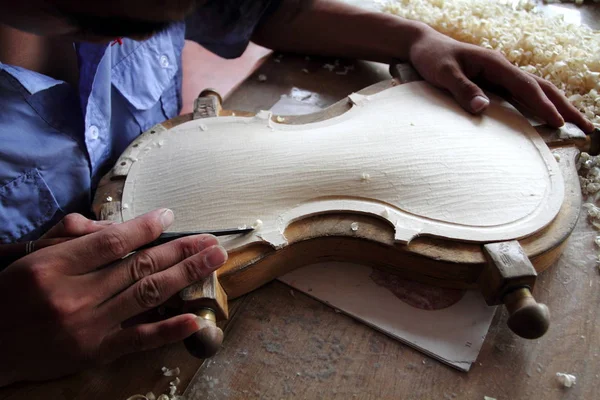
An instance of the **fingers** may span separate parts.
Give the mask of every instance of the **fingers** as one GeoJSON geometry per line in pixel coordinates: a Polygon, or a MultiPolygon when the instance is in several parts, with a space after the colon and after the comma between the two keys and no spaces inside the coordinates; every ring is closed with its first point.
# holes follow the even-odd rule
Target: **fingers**
{"type": "Polygon", "coordinates": [[[536,76],[532,75],[547,97],[555,106],[564,119],[565,121],[573,123],[580,127],[584,132],[589,133],[593,132],[595,127],[592,122],[587,119],[578,109],[574,107],[562,93],[550,82],[536,76]]]}
{"type": "Polygon", "coordinates": [[[457,102],[467,111],[474,114],[478,114],[484,111],[489,105],[490,101],[481,89],[468,78],[465,75],[458,64],[448,64],[442,68],[438,78],[441,85],[452,93],[457,102]]]}
{"type": "Polygon", "coordinates": [[[574,107],[568,101],[556,87],[546,80],[521,70],[513,65],[500,53],[481,49],[474,51],[469,47],[469,51],[462,52],[459,59],[468,72],[467,75],[473,77],[482,77],[488,82],[507,90],[514,99],[522,106],[529,110],[536,116],[547,122],[550,126],[559,127],[564,125],[565,120],[576,124],[584,131],[590,133],[594,130],[593,124],[589,121],[574,107]]]}
{"type": "Polygon", "coordinates": [[[21,242],[12,244],[0,245],[0,266],[6,266],[40,249],[62,243],[68,240],[67,238],[59,238],[57,239],[49,239],[39,240],[32,242],[21,242]]]}
{"type": "Polygon", "coordinates": [[[547,96],[540,86],[537,79],[532,75],[520,70],[505,59],[502,55],[487,51],[482,53],[483,57],[481,61],[482,65],[482,75],[487,81],[501,86],[509,91],[511,96],[513,97],[536,115],[546,121],[551,126],[559,127],[564,124],[564,120],[554,104],[547,96]]]}
{"type": "Polygon", "coordinates": [[[154,323],[139,325],[124,329],[119,329],[105,338],[100,346],[99,353],[101,359],[105,362],[109,362],[126,354],[157,348],[172,343],[178,342],[197,332],[200,328],[198,317],[193,314],[184,314],[166,320],[154,323]]]}
{"type": "Polygon", "coordinates": [[[146,277],[166,269],[208,248],[218,245],[218,239],[211,235],[199,235],[187,237],[152,248],[138,252],[109,267],[87,274],[83,277],[88,283],[87,287],[94,287],[96,305],[101,303],[146,277]]]}
{"type": "Polygon", "coordinates": [[[77,237],[100,231],[108,226],[113,225],[114,221],[95,221],[87,218],[80,214],[74,213],[66,216],[57,224],[44,234],[41,239],[72,237],[77,237]]]}
{"type": "Polygon", "coordinates": [[[174,218],[173,211],[166,209],[160,209],[148,213],[129,221],[107,227],[97,232],[74,239],[61,245],[47,249],[45,255],[52,259],[62,268],[64,273],[72,275],[83,274],[120,259],[141,246],[157,238],[167,228],[172,224],[174,218]]]}
{"type": "Polygon", "coordinates": [[[107,323],[119,324],[124,321],[147,310],[154,308],[162,304],[172,296],[182,289],[205,278],[227,261],[227,254],[224,248],[220,246],[212,246],[180,262],[172,267],[162,271],[145,277],[116,296],[98,307],[98,314],[107,318],[107,323]]]}

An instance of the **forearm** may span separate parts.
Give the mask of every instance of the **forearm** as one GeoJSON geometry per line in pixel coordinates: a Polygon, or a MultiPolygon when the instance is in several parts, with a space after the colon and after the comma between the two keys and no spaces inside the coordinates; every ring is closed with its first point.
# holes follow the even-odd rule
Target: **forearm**
{"type": "Polygon", "coordinates": [[[393,59],[405,60],[409,58],[410,46],[421,34],[430,28],[423,24],[382,13],[365,10],[333,0],[283,0],[279,9],[259,25],[252,39],[257,44],[279,51],[363,59],[374,61],[389,62],[393,59]]]}

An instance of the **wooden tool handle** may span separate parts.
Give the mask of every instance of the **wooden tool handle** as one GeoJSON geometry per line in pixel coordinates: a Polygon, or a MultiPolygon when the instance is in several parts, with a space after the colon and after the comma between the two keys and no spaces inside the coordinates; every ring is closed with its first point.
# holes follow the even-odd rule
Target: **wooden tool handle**
{"type": "Polygon", "coordinates": [[[505,304],[509,313],[508,326],[515,334],[528,339],[535,339],[544,335],[549,328],[550,316],[547,306],[536,302],[531,292],[537,276],[536,270],[521,247],[518,241],[485,244],[483,247],[488,263],[480,279],[480,287],[488,305],[505,304]]]}
{"type": "Polygon", "coordinates": [[[210,276],[203,280],[186,288],[180,292],[180,296],[184,303],[183,311],[196,314],[200,320],[201,329],[193,335],[184,340],[185,345],[190,354],[200,358],[209,358],[216,354],[220,347],[224,337],[223,332],[216,324],[217,321],[227,320],[228,316],[228,311],[227,296],[220,284],[215,271],[210,276]]]}
{"type": "Polygon", "coordinates": [[[214,310],[206,308],[197,311],[196,314],[199,318],[201,327],[199,331],[184,340],[184,343],[189,353],[198,358],[204,359],[212,357],[217,353],[221,346],[223,341],[224,335],[223,331],[216,324],[216,318],[214,310]]]}
{"type": "Polygon", "coordinates": [[[531,339],[535,339],[544,335],[548,329],[550,324],[550,315],[548,307],[545,304],[537,303],[530,291],[529,288],[521,288],[508,293],[504,297],[504,303],[509,313],[507,324],[512,331],[523,338],[531,339]]]}

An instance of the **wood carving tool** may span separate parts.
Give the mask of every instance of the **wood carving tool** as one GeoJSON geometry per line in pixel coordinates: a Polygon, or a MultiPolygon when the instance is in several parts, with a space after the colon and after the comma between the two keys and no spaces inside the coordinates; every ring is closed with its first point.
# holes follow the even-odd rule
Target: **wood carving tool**
{"type": "Polygon", "coordinates": [[[216,230],[206,230],[187,232],[169,232],[161,234],[157,239],[137,249],[137,251],[153,247],[179,239],[184,237],[203,234],[210,234],[216,236],[238,235],[250,233],[255,229],[251,227],[249,228],[236,228],[216,230]]]}
{"type": "MultiPolygon", "coordinates": [[[[38,250],[65,242],[73,238],[55,238],[53,239],[42,239],[35,241],[31,241],[4,245],[0,246],[2,249],[2,256],[0,259],[0,266],[7,266],[19,259],[38,250]]],[[[188,232],[170,232],[161,234],[159,238],[137,249],[137,251],[157,246],[181,238],[194,235],[205,234],[211,234],[215,236],[240,235],[252,232],[255,229],[251,227],[242,229],[237,228],[214,230],[207,230],[188,232]]]]}

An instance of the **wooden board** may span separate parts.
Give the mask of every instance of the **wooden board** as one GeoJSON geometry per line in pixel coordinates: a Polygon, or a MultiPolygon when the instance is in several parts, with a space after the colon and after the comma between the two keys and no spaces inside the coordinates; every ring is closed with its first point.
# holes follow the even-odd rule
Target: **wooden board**
{"type": "Polygon", "coordinates": [[[407,243],[417,236],[430,236],[483,243],[530,236],[551,222],[560,208],[564,194],[562,178],[555,160],[534,129],[519,114],[496,103],[484,117],[475,117],[462,110],[451,97],[423,82],[416,82],[390,88],[372,96],[350,95],[353,108],[340,116],[304,125],[274,124],[267,112],[253,118],[233,117],[208,118],[185,123],[167,131],[157,132],[134,153],[120,159],[129,169],[123,195],[123,219],[127,220],[159,207],[168,206],[175,211],[176,218],[171,230],[176,231],[247,225],[261,219],[262,225],[255,235],[228,243],[229,249],[239,248],[259,239],[278,249],[288,244],[284,232],[290,223],[310,216],[338,212],[376,216],[388,222],[394,229],[396,242],[407,243]]]}

